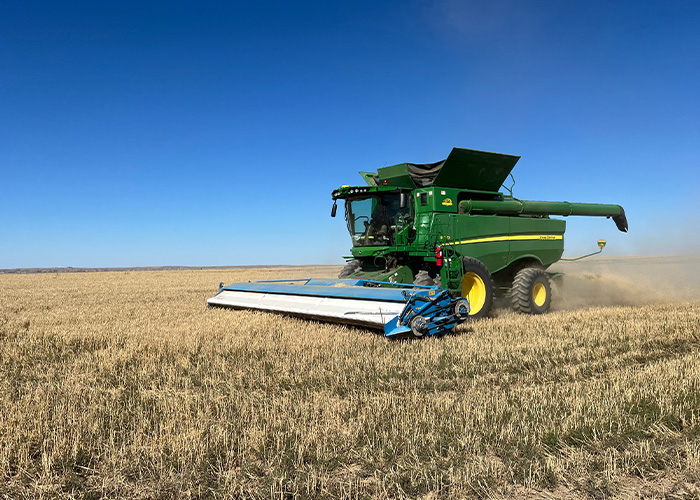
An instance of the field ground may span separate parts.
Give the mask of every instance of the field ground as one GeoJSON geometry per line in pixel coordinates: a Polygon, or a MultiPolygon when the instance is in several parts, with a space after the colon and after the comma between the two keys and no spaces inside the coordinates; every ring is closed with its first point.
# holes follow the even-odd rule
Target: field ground
{"type": "Polygon", "coordinates": [[[562,264],[568,273],[552,313],[530,318],[499,309],[492,318],[463,324],[454,336],[410,342],[391,342],[374,331],[247,311],[204,309],[205,299],[214,293],[218,283],[252,279],[332,276],[338,269],[329,267],[0,275],[0,497],[9,498],[284,498],[288,497],[325,498],[700,498],[700,259],[696,257],[637,257],[562,264]]]}

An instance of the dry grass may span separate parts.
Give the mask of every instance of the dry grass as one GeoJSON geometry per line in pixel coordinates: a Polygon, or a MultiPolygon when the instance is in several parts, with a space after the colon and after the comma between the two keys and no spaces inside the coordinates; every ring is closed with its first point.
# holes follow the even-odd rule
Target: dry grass
{"type": "MultiPolygon", "coordinates": [[[[553,497],[667,496],[671,498],[697,498],[700,475],[700,303],[630,306],[559,311],[542,317],[525,317],[502,311],[494,318],[463,325],[455,336],[416,342],[389,342],[373,331],[259,313],[204,308],[219,283],[281,276],[278,269],[0,276],[0,497],[261,498],[511,497],[529,498],[541,491],[553,497]]],[[[285,278],[333,274],[334,268],[286,268],[285,278]]]]}

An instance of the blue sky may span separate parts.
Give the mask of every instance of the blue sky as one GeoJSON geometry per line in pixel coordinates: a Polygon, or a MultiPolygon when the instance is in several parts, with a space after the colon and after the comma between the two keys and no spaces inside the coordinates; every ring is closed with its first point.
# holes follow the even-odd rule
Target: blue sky
{"type": "Polygon", "coordinates": [[[0,268],[62,266],[218,265],[340,263],[351,245],[342,218],[330,219],[330,191],[342,184],[363,184],[358,172],[400,162],[432,162],[445,158],[453,146],[522,155],[516,170],[515,193],[519,198],[618,203],[626,207],[631,233],[619,234],[610,220],[569,217],[566,241],[567,255],[591,251],[597,238],[607,238],[609,254],[694,252],[700,250],[697,228],[700,193],[700,29],[700,6],[694,1],[460,1],[454,0],[363,2],[156,2],[150,1],[40,2],[8,0],[0,8],[0,268]]]}

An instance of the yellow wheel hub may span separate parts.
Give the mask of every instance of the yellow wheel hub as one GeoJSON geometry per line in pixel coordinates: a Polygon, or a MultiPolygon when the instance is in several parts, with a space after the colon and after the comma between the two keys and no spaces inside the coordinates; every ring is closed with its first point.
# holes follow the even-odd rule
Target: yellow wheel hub
{"type": "Polygon", "coordinates": [[[470,315],[473,315],[479,312],[484,306],[486,299],[486,287],[484,282],[478,274],[471,272],[464,274],[462,282],[462,296],[468,300],[470,305],[470,315]]]}
{"type": "Polygon", "coordinates": [[[544,284],[540,283],[536,283],[533,289],[533,302],[539,307],[543,306],[545,303],[547,295],[547,292],[544,284]]]}

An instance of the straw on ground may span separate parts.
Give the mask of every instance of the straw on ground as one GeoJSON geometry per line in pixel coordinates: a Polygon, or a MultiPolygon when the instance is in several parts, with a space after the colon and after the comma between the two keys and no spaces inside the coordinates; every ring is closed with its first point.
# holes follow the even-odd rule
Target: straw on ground
{"type": "MultiPolygon", "coordinates": [[[[281,277],[278,269],[102,273],[0,276],[0,496],[28,496],[169,498],[174,497],[305,497],[309,498],[410,497],[432,494],[447,498],[500,496],[544,489],[565,496],[602,497],[621,492],[628,484],[674,488],[678,494],[692,494],[700,472],[700,332],[700,303],[582,309],[532,317],[500,312],[497,317],[462,325],[455,336],[412,342],[389,342],[374,331],[253,312],[205,309],[205,299],[214,293],[218,282],[281,277]]],[[[337,268],[286,268],[284,277],[333,276],[337,268]]]]}

